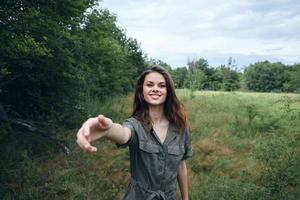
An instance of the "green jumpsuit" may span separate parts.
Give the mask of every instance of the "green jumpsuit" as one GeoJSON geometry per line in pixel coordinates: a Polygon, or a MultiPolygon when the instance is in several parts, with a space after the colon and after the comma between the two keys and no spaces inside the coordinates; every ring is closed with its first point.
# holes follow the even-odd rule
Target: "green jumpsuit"
{"type": "Polygon", "coordinates": [[[176,200],[176,180],[178,172],[177,172],[180,161],[192,156],[191,139],[188,130],[184,130],[181,134],[178,129],[170,123],[165,141],[161,143],[158,137],[153,129],[151,129],[150,134],[147,134],[141,123],[133,117],[126,120],[123,124],[124,127],[128,127],[131,130],[132,136],[128,143],[121,145],[117,145],[120,147],[124,147],[129,146],[130,161],[131,167],[131,180],[123,199],[126,200],[176,200]]]}

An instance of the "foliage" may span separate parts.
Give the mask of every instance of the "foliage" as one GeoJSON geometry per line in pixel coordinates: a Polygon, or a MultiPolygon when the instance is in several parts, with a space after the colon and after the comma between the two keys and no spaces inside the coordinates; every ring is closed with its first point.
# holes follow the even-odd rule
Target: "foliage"
{"type": "Polygon", "coordinates": [[[106,10],[94,11],[84,14],[87,8],[91,7],[96,2],[92,1],[76,0],[78,1],[53,1],[45,3],[33,2],[17,2],[4,1],[1,7],[6,11],[1,14],[1,52],[0,101],[9,115],[28,120],[41,120],[51,123],[62,122],[67,125],[74,125],[83,120],[82,115],[86,111],[82,104],[88,96],[93,96],[100,99],[119,94],[124,94],[132,90],[137,76],[145,67],[143,54],[136,40],[132,38],[128,38],[122,30],[116,26],[116,17],[106,10]]]}
{"type": "Polygon", "coordinates": [[[106,9],[102,11],[94,11],[88,16],[87,16],[82,35],[82,39],[83,49],[79,51],[86,66],[85,84],[88,86],[83,92],[90,95],[101,99],[105,97],[114,96],[118,94],[124,94],[132,90],[135,83],[135,80],[138,75],[145,67],[145,65],[142,57],[142,53],[136,40],[127,37],[116,25],[116,17],[110,14],[106,9]]]}
{"type": "Polygon", "coordinates": [[[184,84],[186,79],[188,79],[188,69],[185,67],[180,67],[182,68],[177,68],[171,71],[172,77],[175,83],[177,89],[178,88],[184,88],[184,84]]]}
{"type": "Polygon", "coordinates": [[[180,88],[186,87],[192,90],[218,90],[231,91],[236,90],[240,88],[240,74],[234,70],[231,69],[230,66],[227,67],[223,65],[219,67],[215,68],[210,67],[206,59],[201,58],[198,60],[188,62],[188,66],[189,66],[188,70],[184,70],[185,68],[180,69],[175,69],[173,73],[175,78],[175,81],[180,88]]]}
{"type": "Polygon", "coordinates": [[[80,123],[92,114],[90,105],[91,99],[102,103],[115,96],[126,94],[132,91],[136,78],[146,66],[143,53],[138,42],[133,38],[127,37],[124,31],[116,25],[116,17],[107,10],[92,10],[96,2],[92,0],[57,0],[53,1],[1,1],[0,6],[0,123],[1,132],[0,137],[0,143],[2,147],[1,156],[1,195],[7,191],[10,195],[5,198],[16,198],[16,193],[27,193],[26,200],[42,196],[29,196],[39,190],[35,188],[44,181],[40,179],[34,180],[30,178],[27,183],[23,185],[22,172],[27,174],[23,178],[33,176],[34,172],[30,171],[28,175],[26,170],[35,170],[39,163],[34,159],[57,154],[57,147],[46,139],[12,126],[11,122],[15,119],[27,121],[39,128],[43,128],[55,136],[66,138],[59,133],[66,128],[78,127],[80,123]],[[26,184],[34,184],[33,188],[25,188],[26,184]],[[26,165],[33,161],[32,165],[26,165]]]}
{"type": "Polygon", "coordinates": [[[229,57],[228,66],[222,65],[215,68],[211,67],[205,59],[201,58],[197,60],[188,61],[187,67],[173,69],[167,64],[161,61],[157,63],[161,63],[165,66],[168,66],[168,70],[172,75],[177,88],[188,88],[192,90],[211,90],[234,91],[239,90],[248,91],[246,90],[262,92],[299,92],[300,82],[300,69],[299,64],[290,65],[285,65],[279,62],[277,63],[270,63],[269,61],[259,62],[249,65],[245,70],[243,74],[237,71],[237,67],[234,59],[229,57]]]}
{"type": "Polygon", "coordinates": [[[80,86],[79,77],[79,73],[77,75],[75,58],[72,51],[75,39],[72,30],[77,27],[86,9],[94,4],[94,1],[87,1],[77,0],[75,1],[51,1],[46,3],[27,1],[3,1],[1,4],[1,22],[0,43],[1,47],[0,58],[1,67],[8,72],[1,80],[0,87],[2,91],[0,94],[2,104],[9,114],[13,114],[26,119],[45,119],[54,111],[62,113],[68,113],[70,117],[73,113],[72,106],[77,99],[76,94],[73,89],[80,86]]]}
{"type": "Polygon", "coordinates": [[[249,89],[252,90],[261,92],[282,91],[283,85],[286,82],[287,78],[285,67],[282,63],[271,63],[267,61],[263,61],[265,62],[258,62],[254,64],[252,64],[248,67],[246,68],[245,73],[246,82],[249,89]]]}
{"type": "Polygon", "coordinates": [[[219,85],[218,85],[212,88],[214,88],[221,89],[225,91],[231,91],[236,90],[240,88],[240,74],[233,70],[232,71],[229,67],[221,66],[217,68],[214,74],[215,77],[218,77],[214,79],[217,81],[219,80],[219,85]]]}
{"type": "Polygon", "coordinates": [[[205,81],[206,77],[203,71],[197,68],[190,68],[187,74],[188,79],[186,80],[185,85],[187,87],[193,91],[197,90],[204,89],[204,85],[203,85],[205,81]]]}
{"type": "Polygon", "coordinates": [[[191,90],[195,90],[197,89],[199,90],[207,88],[208,81],[211,70],[209,67],[207,60],[200,58],[201,59],[189,61],[187,64],[189,68],[188,74],[188,78],[186,81],[185,86],[191,89],[191,90]]]}
{"type": "Polygon", "coordinates": [[[283,91],[290,92],[295,92],[299,93],[300,91],[300,64],[295,64],[293,65],[288,67],[288,73],[287,71],[288,76],[288,80],[283,84],[283,91]]]}

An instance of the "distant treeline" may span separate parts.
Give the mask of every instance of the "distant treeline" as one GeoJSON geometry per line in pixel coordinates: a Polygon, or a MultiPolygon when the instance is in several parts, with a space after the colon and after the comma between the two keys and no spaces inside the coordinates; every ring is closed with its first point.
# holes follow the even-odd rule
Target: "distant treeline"
{"type": "Polygon", "coordinates": [[[184,67],[173,69],[167,64],[162,61],[158,61],[155,63],[165,66],[173,76],[177,88],[188,88],[196,90],[216,90],[231,91],[236,90],[262,92],[293,92],[300,93],[300,64],[289,65],[285,65],[280,62],[272,63],[268,61],[264,61],[251,64],[245,68],[244,72],[239,72],[236,65],[232,62],[233,58],[229,58],[228,64],[217,67],[210,67],[206,59],[200,58],[200,59],[187,62],[187,67],[184,67]]]}

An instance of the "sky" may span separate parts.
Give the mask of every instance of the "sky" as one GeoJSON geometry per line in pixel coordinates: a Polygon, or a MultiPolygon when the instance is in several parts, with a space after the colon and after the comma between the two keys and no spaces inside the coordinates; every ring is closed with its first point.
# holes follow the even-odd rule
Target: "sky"
{"type": "Polygon", "coordinates": [[[117,24],[120,28],[124,29],[127,36],[134,38],[139,42],[144,53],[149,57],[166,62],[174,68],[186,66],[188,60],[192,60],[203,58],[207,60],[210,66],[215,67],[219,66],[223,64],[227,65],[229,57],[233,58],[237,67],[241,70],[250,64],[253,64],[259,61],[269,60],[271,62],[281,62],[285,64],[300,63],[300,0],[125,0],[102,0],[99,4],[100,7],[108,10],[117,16],[117,24]]]}

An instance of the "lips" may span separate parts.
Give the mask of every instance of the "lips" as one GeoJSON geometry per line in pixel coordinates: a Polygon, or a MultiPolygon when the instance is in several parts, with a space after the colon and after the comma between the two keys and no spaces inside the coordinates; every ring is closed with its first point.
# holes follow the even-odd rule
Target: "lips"
{"type": "Polygon", "coordinates": [[[158,100],[161,96],[162,95],[154,94],[149,94],[149,97],[154,100],[158,100]]]}
{"type": "Polygon", "coordinates": [[[155,97],[160,97],[162,95],[155,94],[151,94],[148,96],[155,97]]]}

